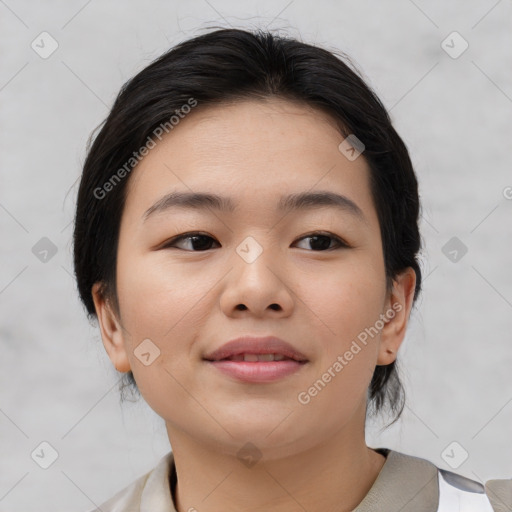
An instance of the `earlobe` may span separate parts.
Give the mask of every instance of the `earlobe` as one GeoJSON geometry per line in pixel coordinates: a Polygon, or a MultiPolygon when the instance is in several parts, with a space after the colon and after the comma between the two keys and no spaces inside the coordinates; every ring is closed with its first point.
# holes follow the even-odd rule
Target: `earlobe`
{"type": "Polygon", "coordinates": [[[377,365],[387,365],[392,363],[395,359],[400,346],[404,339],[409,318],[412,307],[416,282],[416,273],[412,267],[408,267],[393,280],[393,288],[386,302],[386,308],[383,313],[387,320],[382,330],[377,365]]]}
{"type": "Polygon", "coordinates": [[[94,284],[91,291],[95,307],[103,344],[109,357],[117,371],[125,373],[131,370],[125,347],[123,330],[119,321],[113,311],[111,306],[102,293],[101,284],[99,282],[94,284]]]}

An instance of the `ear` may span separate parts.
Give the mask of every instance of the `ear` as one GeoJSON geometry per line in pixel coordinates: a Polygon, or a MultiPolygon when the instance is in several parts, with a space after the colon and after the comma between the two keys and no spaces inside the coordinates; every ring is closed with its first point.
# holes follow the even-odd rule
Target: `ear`
{"type": "Polygon", "coordinates": [[[123,329],[109,303],[104,297],[101,288],[101,282],[96,282],[91,289],[104,347],[110,359],[117,370],[124,373],[130,371],[130,365],[125,346],[123,329]]]}
{"type": "Polygon", "coordinates": [[[381,338],[378,355],[377,366],[390,364],[396,359],[396,355],[405,335],[412,306],[416,282],[416,273],[412,267],[408,267],[393,280],[393,288],[390,292],[386,300],[385,307],[382,318],[386,318],[384,326],[381,333],[381,338]]]}

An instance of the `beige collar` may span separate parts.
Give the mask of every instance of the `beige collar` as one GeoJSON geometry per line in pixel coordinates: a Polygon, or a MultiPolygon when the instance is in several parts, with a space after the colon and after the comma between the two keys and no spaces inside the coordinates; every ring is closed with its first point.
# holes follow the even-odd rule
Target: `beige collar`
{"type": "MultiPolygon", "coordinates": [[[[422,512],[431,512],[437,509],[439,498],[438,468],[427,460],[384,448],[377,448],[376,451],[387,457],[375,482],[363,500],[353,512],[422,512]]],[[[159,462],[153,470],[133,484],[122,497],[109,501],[106,505],[115,505],[111,508],[102,508],[103,512],[117,511],[119,505],[132,506],[140,505],[140,512],[177,512],[171,495],[170,484],[174,494],[176,483],[176,471],[173,454],[169,452],[159,462]]],[[[485,485],[486,493],[496,512],[508,512],[509,508],[499,508],[503,504],[512,503],[512,480],[489,480],[485,485]]]]}

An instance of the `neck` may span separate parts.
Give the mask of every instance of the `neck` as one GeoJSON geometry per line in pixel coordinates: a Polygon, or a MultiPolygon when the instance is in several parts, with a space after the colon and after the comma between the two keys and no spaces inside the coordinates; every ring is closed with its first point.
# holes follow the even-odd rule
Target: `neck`
{"type": "Polygon", "coordinates": [[[254,463],[243,463],[236,455],[236,451],[246,443],[241,442],[232,454],[224,452],[216,445],[211,446],[199,443],[181,430],[166,424],[174,456],[178,480],[175,497],[177,512],[199,511],[208,512],[222,510],[226,512],[245,510],[246,511],[291,512],[299,509],[343,512],[354,510],[370,490],[386,460],[384,456],[367,447],[364,437],[364,429],[354,429],[353,425],[348,424],[326,441],[321,440],[306,450],[293,449],[285,456],[272,458],[277,451],[267,447],[261,451],[261,458],[254,463]]]}

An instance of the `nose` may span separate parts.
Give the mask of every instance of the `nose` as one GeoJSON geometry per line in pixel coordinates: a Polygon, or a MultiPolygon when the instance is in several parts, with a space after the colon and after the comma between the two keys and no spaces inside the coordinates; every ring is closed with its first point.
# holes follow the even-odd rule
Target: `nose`
{"type": "Polygon", "coordinates": [[[240,244],[232,259],[233,267],[226,277],[225,285],[220,298],[220,307],[227,316],[238,317],[250,315],[260,318],[267,316],[274,318],[289,316],[293,310],[295,297],[288,282],[285,264],[279,258],[276,251],[264,250],[260,245],[260,250],[255,252],[254,243],[240,244]]]}

